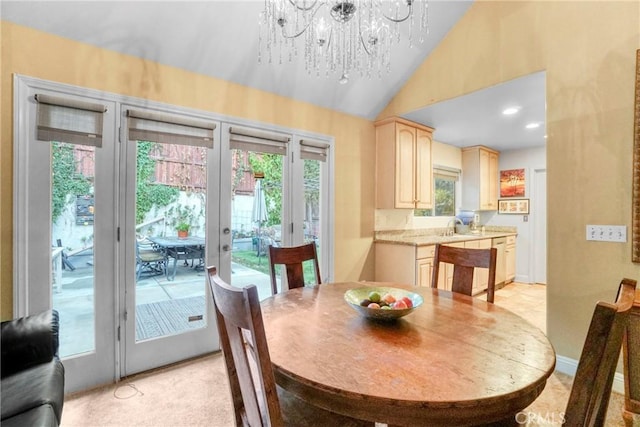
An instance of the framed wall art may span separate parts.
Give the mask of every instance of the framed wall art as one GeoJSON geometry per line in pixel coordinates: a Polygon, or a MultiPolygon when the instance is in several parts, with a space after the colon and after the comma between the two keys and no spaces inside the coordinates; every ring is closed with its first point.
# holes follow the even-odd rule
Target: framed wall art
{"type": "Polygon", "coordinates": [[[506,170],[500,171],[500,197],[525,197],[525,169],[512,169],[510,170],[506,170]]]}
{"type": "Polygon", "coordinates": [[[498,214],[519,214],[524,215],[529,214],[529,198],[521,198],[517,199],[514,198],[510,199],[500,199],[498,202],[498,214]]]}

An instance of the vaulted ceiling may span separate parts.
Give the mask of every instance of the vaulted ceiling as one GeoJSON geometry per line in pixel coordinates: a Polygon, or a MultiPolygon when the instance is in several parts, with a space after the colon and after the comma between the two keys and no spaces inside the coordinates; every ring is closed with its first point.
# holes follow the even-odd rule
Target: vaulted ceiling
{"type": "MultiPolygon", "coordinates": [[[[405,39],[393,49],[391,71],[380,78],[351,76],[347,84],[339,84],[339,75],[308,75],[302,59],[295,59],[289,64],[288,59],[258,62],[259,40],[258,16],[265,6],[263,1],[56,1],[3,0],[0,4],[0,16],[5,20],[107,49],[139,57],[277,94],[330,109],[373,120],[473,3],[471,0],[429,1],[429,33],[422,45],[415,40],[411,47],[405,39]]],[[[453,114],[460,110],[460,104],[449,106],[442,102],[439,109],[409,113],[408,117],[436,128],[435,139],[462,146],[467,139],[448,131],[438,135],[440,125],[450,127],[455,121],[453,114]]],[[[472,114],[479,121],[494,120],[478,116],[486,112],[486,105],[475,105],[472,99],[458,101],[465,105],[466,114],[472,114]]],[[[515,95],[524,90],[513,83],[508,90],[515,95]]],[[[503,134],[508,142],[522,137],[503,134]]],[[[468,123],[469,117],[460,117],[458,123],[468,123]]],[[[476,127],[474,144],[480,143],[476,127]]],[[[527,89],[540,91],[540,85],[527,89]]],[[[544,99],[544,81],[542,81],[542,99],[544,99]]]]}

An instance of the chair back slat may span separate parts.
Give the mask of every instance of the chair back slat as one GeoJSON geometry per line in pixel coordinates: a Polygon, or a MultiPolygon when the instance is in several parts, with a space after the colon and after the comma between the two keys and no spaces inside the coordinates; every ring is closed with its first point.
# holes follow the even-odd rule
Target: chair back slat
{"type": "Polygon", "coordinates": [[[633,307],[630,314],[629,321],[623,340],[624,371],[625,393],[625,401],[623,417],[627,426],[633,425],[634,413],[636,416],[640,415],[640,289],[636,289],[636,294],[633,307]]]}
{"type": "Polygon", "coordinates": [[[460,248],[437,244],[435,250],[432,278],[432,287],[437,289],[439,275],[440,263],[454,264],[453,276],[452,291],[472,296],[473,292],[473,280],[475,268],[488,268],[487,302],[494,302],[497,253],[497,248],[478,249],[474,248],[460,248]]]}
{"type": "Polygon", "coordinates": [[[313,261],[314,279],[316,284],[321,284],[321,279],[315,242],[312,242],[304,245],[292,247],[278,247],[271,245],[269,247],[269,254],[270,270],[272,293],[273,295],[277,294],[276,266],[281,265],[285,265],[287,281],[289,289],[301,287],[305,286],[303,262],[308,261],[313,261]]]}
{"type": "Polygon", "coordinates": [[[635,295],[636,281],[623,278],[618,298],[616,303],[597,302],[581,354],[565,413],[566,426],[600,426],[604,425],[617,363],[621,350],[623,335],[629,320],[629,316],[635,295]]]}
{"type": "Polygon", "coordinates": [[[230,286],[218,276],[216,267],[207,267],[208,277],[215,308],[221,347],[223,352],[231,390],[236,422],[238,426],[248,425],[253,426],[282,426],[283,422],[272,365],[269,354],[256,285],[249,285],[241,289],[230,286]],[[246,344],[245,339],[251,339],[252,343],[246,344]],[[249,331],[248,335],[242,331],[249,331]]]}

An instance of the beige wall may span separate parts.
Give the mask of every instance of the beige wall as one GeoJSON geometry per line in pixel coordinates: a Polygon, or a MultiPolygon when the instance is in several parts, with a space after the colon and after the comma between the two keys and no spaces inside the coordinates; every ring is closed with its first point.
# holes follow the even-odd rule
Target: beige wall
{"type": "Polygon", "coordinates": [[[373,255],[372,248],[373,226],[374,183],[369,173],[370,165],[374,164],[375,135],[372,122],[223,81],[86,45],[2,21],[1,84],[0,204],[0,317],[4,320],[12,317],[12,220],[12,163],[13,157],[12,140],[12,78],[15,73],[48,80],[173,104],[251,120],[306,130],[334,136],[336,141],[335,246],[335,280],[352,280],[373,279],[373,255]]]}
{"type": "Polygon", "coordinates": [[[585,241],[585,224],[622,224],[631,227],[634,70],[636,49],[640,48],[640,1],[615,2],[525,1],[497,2],[479,0],[475,3],[401,90],[378,119],[412,110],[537,71],[546,70],[548,203],[548,334],[558,354],[575,359],[579,356],[595,302],[600,299],[611,301],[615,296],[618,283],[623,276],[640,280],[640,267],[631,263],[631,245],[585,241]]]}

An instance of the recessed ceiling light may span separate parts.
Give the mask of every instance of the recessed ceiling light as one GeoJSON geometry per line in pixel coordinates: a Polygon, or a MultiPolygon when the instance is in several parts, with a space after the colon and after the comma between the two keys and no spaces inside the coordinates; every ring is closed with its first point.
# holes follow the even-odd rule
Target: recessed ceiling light
{"type": "Polygon", "coordinates": [[[502,112],[503,115],[512,115],[517,113],[520,109],[520,107],[511,107],[504,109],[502,112]]]}
{"type": "Polygon", "coordinates": [[[534,129],[539,127],[540,125],[541,124],[537,122],[533,122],[528,124],[525,126],[527,129],[534,129]]]}

